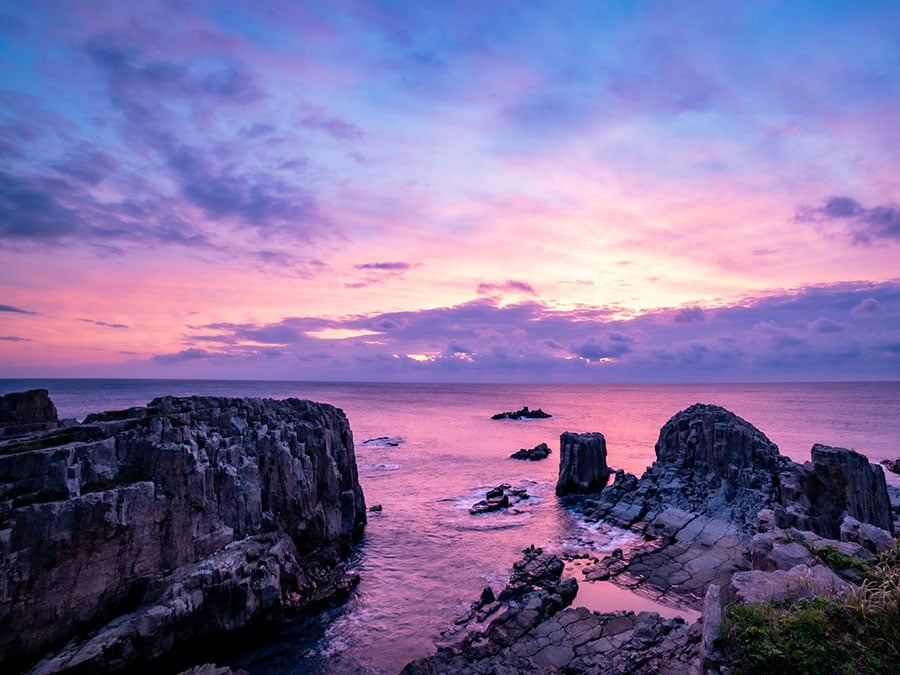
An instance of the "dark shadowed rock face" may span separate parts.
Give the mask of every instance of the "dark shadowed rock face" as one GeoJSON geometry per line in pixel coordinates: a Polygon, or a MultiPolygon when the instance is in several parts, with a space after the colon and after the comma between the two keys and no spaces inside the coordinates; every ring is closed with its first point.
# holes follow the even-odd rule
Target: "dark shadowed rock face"
{"type": "Polygon", "coordinates": [[[11,393],[0,397],[0,438],[25,433],[53,429],[59,426],[58,414],[55,406],[49,397],[48,391],[44,389],[39,389],[18,393],[11,393]]]}
{"type": "Polygon", "coordinates": [[[521,449],[510,455],[510,458],[515,459],[533,461],[537,461],[545,459],[551,454],[551,450],[546,443],[540,443],[540,444],[531,449],[525,448],[521,449]]]}
{"type": "Polygon", "coordinates": [[[732,481],[738,484],[752,485],[760,470],[771,472],[779,466],[780,455],[777,446],[752,425],[728,410],[715,405],[695,404],[673,416],[662,428],[655,448],[657,461],[660,465],[677,470],[688,469],[713,482],[732,481]]]}
{"type": "Polygon", "coordinates": [[[606,446],[605,437],[600,433],[579,433],[565,432],[560,436],[560,461],[559,474],[556,490],[557,495],[592,493],[601,491],[609,479],[610,470],[606,462],[606,446]]]}
{"type": "Polygon", "coordinates": [[[301,608],[347,589],[348,579],[338,562],[365,526],[365,505],[357,474],[352,436],[344,413],[332,406],[293,399],[284,400],[163,397],[144,408],[89,416],[82,425],[0,445],[0,669],[21,667],[60,647],[37,667],[39,672],[116,670],[184,648],[198,637],[236,629],[293,608],[301,608]]]}
{"type": "Polygon", "coordinates": [[[869,524],[893,534],[893,516],[885,478],[881,467],[870,463],[866,457],[852,450],[816,444],[811,451],[812,462],[794,466],[782,476],[782,497],[776,516],[780,527],[796,526],[830,538],[839,538],[842,520],[847,517],[869,524]]]}

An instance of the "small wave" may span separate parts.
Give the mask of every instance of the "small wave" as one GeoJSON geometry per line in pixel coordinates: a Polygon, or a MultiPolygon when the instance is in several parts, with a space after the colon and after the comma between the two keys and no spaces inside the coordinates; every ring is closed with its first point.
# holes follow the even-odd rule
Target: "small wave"
{"type": "Polygon", "coordinates": [[[382,436],[380,437],[372,438],[362,441],[361,445],[369,447],[387,448],[388,447],[397,447],[401,445],[405,442],[403,438],[399,436],[382,436]]]}
{"type": "Polygon", "coordinates": [[[364,464],[360,466],[360,473],[394,471],[400,468],[401,465],[397,463],[378,463],[376,464],[364,464]]]}

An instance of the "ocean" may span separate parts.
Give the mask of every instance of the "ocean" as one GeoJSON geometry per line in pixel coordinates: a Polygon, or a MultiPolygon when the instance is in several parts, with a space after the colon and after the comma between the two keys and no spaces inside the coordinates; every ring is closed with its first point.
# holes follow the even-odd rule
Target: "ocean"
{"type": "MultiPolygon", "coordinates": [[[[365,536],[352,555],[352,567],[362,578],[350,601],[311,620],[299,620],[280,625],[251,642],[234,641],[221,649],[216,661],[256,673],[397,673],[409,660],[432,653],[441,636],[487,586],[502,589],[510,566],[530,544],[557,551],[610,551],[631,535],[579,520],[573,509],[555,496],[560,432],[601,431],[607,439],[609,465],[640,475],[652,461],[660,427],[677,412],[696,402],[722,405],[761,429],[790,459],[805,461],[814,442],[851,448],[868,456],[871,462],[900,457],[900,382],[677,385],[514,385],[408,384],[145,380],[0,380],[0,393],[47,387],[62,417],[82,418],[89,412],[143,405],[159,394],[312,398],[344,409],[353,431],[361,482],[368,506],[382,505],[382,512],[370,513],[365,536]],[[530,496],[510,511],[472,516],[467,509],[501,482],[526,490],[530,496]],[[490,420],[491,414],[523,407],[541,408],[554,416],[544,420],[490,420]],[[508,459],[511,452],[545,442],[554,450],[547,460],[532,462],[508,459]]],[[[576,602],[599,608],[644,608],[642,597],[584,585],[576,602]]],[[[888,482],[900,486],[900,476],[887,472],[888,482]]],[[[692,618],[692,613],[669,607],[670,612],[692,618]]]]}

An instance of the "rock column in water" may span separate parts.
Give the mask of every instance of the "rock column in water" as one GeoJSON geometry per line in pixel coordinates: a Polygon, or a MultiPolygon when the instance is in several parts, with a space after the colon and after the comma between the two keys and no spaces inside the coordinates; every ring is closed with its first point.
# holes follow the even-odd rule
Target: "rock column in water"
{"type": "Polygon", "coordinates": [[[606,484],[610,474],[606,461],[606,448],[605,437],[600,432],[582,433],[563,432],[560,437],[560,461],[559,476],[556,488],[556,495],[592,493],[600,492],[606,484]]]}

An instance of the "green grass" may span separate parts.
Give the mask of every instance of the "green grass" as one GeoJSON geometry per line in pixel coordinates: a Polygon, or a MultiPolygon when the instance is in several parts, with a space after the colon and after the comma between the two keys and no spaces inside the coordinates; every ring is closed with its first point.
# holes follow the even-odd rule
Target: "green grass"
{"type": "Polygon", "coordinates": [[[900,673],[900,547],[883,555],[864,572],[864,580],[857,593],[838,598],[790,599],[785,601],[744,605],[734,604],[728,607],[718,643],[733,673],[795,673],[799,674],[854,673],[900,673]]]}

